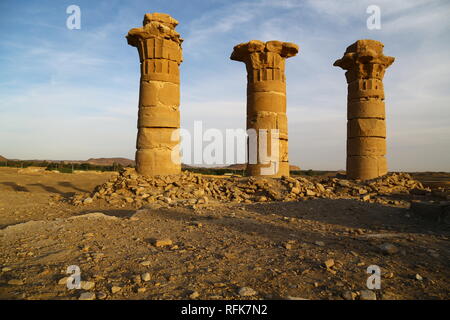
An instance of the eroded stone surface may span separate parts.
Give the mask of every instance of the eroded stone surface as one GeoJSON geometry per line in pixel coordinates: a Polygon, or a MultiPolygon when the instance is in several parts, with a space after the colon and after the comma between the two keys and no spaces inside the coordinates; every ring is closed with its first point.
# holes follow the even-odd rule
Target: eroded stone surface
{"type": "Polygon", "coordinates": [[[179,22],[167,14],[159,13],[149,13],[144,15],[143,27],[131,29],[126,37],[129,45],[137,47],[141,64],[141,75],[140,86],[136,164],[137,173],[148,176],[177,174],[181,172],[179,151],[177,147],[179,140],[179,135],[177,130],[180,126],[180,119],[179,106],[180,102],[179,73],[179,66],[182,61],[181,39],[179,33],[174,30],[179,22]]]}
{"type": "Polygon", "coordinates": [[[343,57],[335,62],[333,66],[338,66],[347,71],[345,73],[348,85],[347,136],[347,178],[364,180],[378,177],[387,174],[386,149],[386,135],[385,112],[383,79],[385,71],[394,61],[394,57],[384,56],[383,51],[384,46],[380,41],[370,40],[359,40],[347,48],[343,57]]]}
{"type": "Polygon", "coordinates": [[[271,157],[271,141],[272,137],[270,129],[279,129],[279,150],[277,160],[269,162],[259,157],[261,145],[249,139],[249,143],[258,144],[254,151],[259,155],[255,159],[255,164],[249,163],[247,167],[247,175],[254,176],[260,176],[264,175],[276,177],[289,176],[288,147],[288,140],[286,108],[285,59],[296,55],[299,49],[297,45],[289,42],[273,41],[265,42],[253,40],[246,43],[242,43],[235,46],[230,58],[236,61],[240,61],[246,64],[248,76],[247,91],[247,129],[255,129],[257,140],[267,139],[267,155],[271,157]],[[272,168],[278,168],[274,174],[269,173],[274,161],[278,163],[272,168]],[[267,136],[263,136],[260,130],[267,130],[267,136]],[[268,171],[262,171],[265,167],[268,171]]]}

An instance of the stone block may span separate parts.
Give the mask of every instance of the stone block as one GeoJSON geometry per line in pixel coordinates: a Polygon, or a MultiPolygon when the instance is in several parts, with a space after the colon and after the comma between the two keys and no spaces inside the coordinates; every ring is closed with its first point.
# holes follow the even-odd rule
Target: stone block
{"type": "Polygon", "coordinates": [[[179,130],[174,128],[138,128],[137,145],[137,149],[150,149],[154,148],[167,149],[172,149],[179,144],[180,140],[179,130]]]}
{"type": "Polygon", "coordinates": [[[154,149],[143,149],[137,150],[135,158],[136,158],[136,169],[138,173],[147,176],[164,175],[181,174],[181,166],[182,165],[171,160],[176,157],[176,150],[173,151],[169,149],[161,148],[162,149],[156,148],[154,149]]]}
{"type": "Polygon", "coordinates": [[[347,178],[352,179],[357,179],[364,180],[376,178],[383,175],[387,174],[387,162],[385,156],[347,156],[347,178]]]}
{"type": "Polygon", "coordinates": [[[370,118],[368,119],[356,119],[348,120],[347,127],[347,134],[348,138],[361,137],[379,137],[386,138],[386,125],[384,120],[370,118]]]}
{"type": "Polygon", "coordinates": [[[179,84],[169,82],[157,81],[141,81],[140,90],[139,107],[164,106],[171,106],[175,107],[179,106],[180,100],[180,93],[179,84]]]}
{"type": "Polygon", "coordinates": [[[384,156],[386,153],[386,139],[377,137],[358,137],[354,138],[349,138],[347,141],[347,156],[356,156],[358,155],[363,156],[384,156]]]}
{"type": "Polygon", "coordinates": [[[158,127],[163,128],[180,128],[180,115],[178,107],[155,106],[157,107],[140,107],[138,115],[138,128],[149,128],[153,127],[156,128],[158,127]]]}
{"type": "Polygon", "coordinates": [[[265,111],[269,112],[286,113],[286,97],[284,94],[269,92],[255,92],[247,94],[247,114],[251,114],[256,112],[265,111]]]}
{"type": "Polygon", "coordinates": [[[385,119],[386,116],[385,111],[385,104],[383,100],[377,99],[370,99],[368,100],[354,100],[348,102],[347,115],[348,119],[365,118],[372,118],[385,119]]]}

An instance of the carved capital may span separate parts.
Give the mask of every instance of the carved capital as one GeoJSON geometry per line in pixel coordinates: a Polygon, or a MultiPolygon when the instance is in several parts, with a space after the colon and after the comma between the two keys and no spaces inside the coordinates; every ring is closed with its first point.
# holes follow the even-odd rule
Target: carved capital
{"type": "Polygon", "coordinates": [[[394,62],[395,58],[383,55],[383,48],[384,46],[381,42],[373,40],[358,40],[347,48],[342,58],[335,61],[333,65],[340,67],[345,70],[347,70],[346,75],[348,83],[361,79],[368,79],[373,78],[382,80],[386,69],[394,62]]]}
{"type": "Polygon", "coordinates": [[[253,40],[246,43],[242,43],[235,46],[230,58],[232,60],[244,62],[247,68],[249,82],[253,82],[271,80],[277,80],[284,81],[285,59],[294,56],[298,53],[299,49],[297,45],[289,42],[273,41],[264,42],[256,40],[253,40]]]}

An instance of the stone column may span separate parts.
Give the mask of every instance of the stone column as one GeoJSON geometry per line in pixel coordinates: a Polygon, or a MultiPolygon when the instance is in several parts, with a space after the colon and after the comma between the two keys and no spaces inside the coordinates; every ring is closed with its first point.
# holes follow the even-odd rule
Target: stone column
{"type": "Polygon", "coordinates": [[[126,37],[129,45],[137,47],[141,65],[140,91],[139,100],[137,147],[136,157],[136,169],[139,174],[150,176],[177,174],[181,172],[180,156],[178,147],[179,141],[180,113],[179,115],[180,91],[179,65],[182,61],[181,37],[174,29],[179,22],[169,15],[161,13],[151,13],[144,16],[143,27],[131,29],[126,37]]]}
{"type": "Polygon", "coordinates": [[[386,147],[386,133],[383,77],[386,69],[394,62],[394,57],[383,56],[383,43],[373,40],[359,40],[347,48],[343,57],[335,62],[333,66],[338,66],[347,71],[345,74],[348,85],[347,132],[347,154],[346,169],[348,178],[363,180],[371,179],[387,174],[386,147]]]}
{"type": "MultiPolygon", "coordinates": [[[[286,90],[285,67],[285,59],[294,56],[298,53],[298,46],[292,43],[276,41],[269,41],[265,43],[257,40],[253,40],[235,46],[230,59],[245,62],[247,71],[247,129],[255,129],[258,142],[263,138],[267,138],[267,150],[266,154],[270,155],[271,145],[271,129],[279,129],[279,150],[277,164],[278,171],[273,174],[268,175],[274,177],[289,176],[288,145],[288,129],[286,111],[286,90]],[[261,129],[268,130],[266,137],[261,134],[261,129]]],[[[264,159],[260,158],[259,142],[253,149],[248,144],[249,157],[250,158],[251,149],[257,151],[257,163],[247,163],[247,175],[252,176],[256,176],[267,175],[267,173],[263,173],[262,169],[270,167],[275,163],[263,164],[264,159]]]]}

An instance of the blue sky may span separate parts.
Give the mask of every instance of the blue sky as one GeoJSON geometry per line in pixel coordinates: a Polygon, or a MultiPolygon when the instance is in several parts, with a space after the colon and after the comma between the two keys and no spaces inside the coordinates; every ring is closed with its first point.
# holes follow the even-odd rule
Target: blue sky
{"type": "Polygon", "coordinates": [[[132,1],[5,1],[0,2],[0,139],[0,155],[10,158],[33,159],[86,159],[90,157],[134,157],[139,83],[139,63],[136,49],[127,45],[125,36],[129,29],[140,26],[145,12],[162,12],[170,14],[180,22],[177,30],[185,40],[183,44],[184,61],[181,66],[181,119],[183,128],[192,129],[194,121],[202,119],[204,128],[245,128],[246,73],[244,64],[229,60],[233,45],[253,39],[290,41],[300,45],[300,53],[286,62],[287,81],[290,161],[304,169],[345,169],[346,117],[346,84],[343,70],[332,66],[333,62],[342,56],[347,46],[359,39],[369,38],[382,41],[385,45],[385,54],[396,57],[394,64],[387,70],[384,82],[386,95],[388,142],[388,162],[390,170],[421,171],[427,170],[450,171],[450,111],[449,107],[450,69],[450,2],[445,0],[345,1],[321,0],[223,1],[132,1]],[[81,30],[66,29],[66,7],[76,3],[81,9],[81,30]],[[381,30],[368,30],[366,8],[373,3],[381,8],[381,30]]]}

